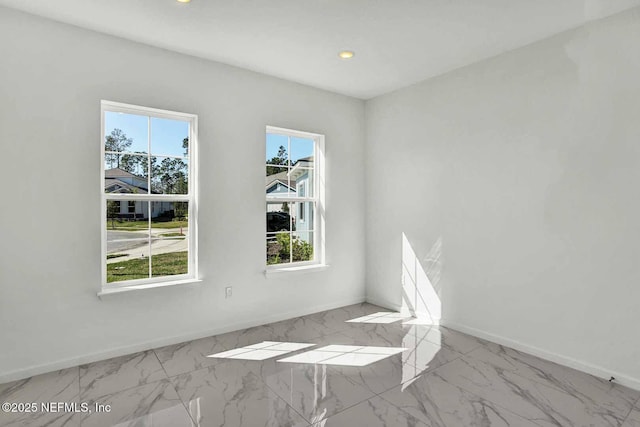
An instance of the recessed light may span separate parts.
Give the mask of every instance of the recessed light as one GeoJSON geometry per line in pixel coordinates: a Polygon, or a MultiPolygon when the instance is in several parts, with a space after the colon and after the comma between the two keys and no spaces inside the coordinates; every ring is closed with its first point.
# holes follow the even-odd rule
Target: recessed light
{"type": "Polygon", "coordinates": [[[183,3],[188,3],[192,0],[177,0],[178,2],[183,3]]]}
{"type": "Polygon", "coordinates": [[[352,51],[344,50],[346,51],[341,51],[338,56],[343,59],[350,59],[354,57],[355,53],[352,51]]]}

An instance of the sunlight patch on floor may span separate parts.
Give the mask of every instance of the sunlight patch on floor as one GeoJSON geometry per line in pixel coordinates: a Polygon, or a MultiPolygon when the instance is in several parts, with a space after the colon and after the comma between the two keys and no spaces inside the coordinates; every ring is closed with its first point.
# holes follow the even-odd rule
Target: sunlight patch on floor
{"type": "Polygon", "coordinates": [[[387,324],[396,322],[411,317],[410,315],[404,315],[400,313],[394,312],[380,312],[376,313],[349,320],[345,322],[360,323],[368,323],[387,324]]]}
{"type": "Polygon", "coordinates": [[[275,357],[280,356],[309,347],[315,346],[315,344],[303,343],[279,342],[265,341],[263,342],[207,356],[213,358],[223,358],[249,360],[264,360],[275,357]]]}
{"type": "Polygon", "coordinates": [[[328,365],[353,366],[365,366],[402,352],[406,350],[405,348],[389,347],[359,346],[343,345],[331,345],[320,348],[279,360],[277,362],[292,363],[310,363],[328,365]]]}

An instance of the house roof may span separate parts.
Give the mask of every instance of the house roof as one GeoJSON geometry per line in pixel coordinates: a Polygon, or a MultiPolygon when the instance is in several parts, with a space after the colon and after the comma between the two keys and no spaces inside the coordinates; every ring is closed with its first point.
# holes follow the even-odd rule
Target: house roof
{"type": "Polygon", "coordinates": [[[299,165],[297,164],[303,162],[309,163],[313,163],[314,161],[314,155],[298,159],[294,164],[293,166],[299,165]]]}
{"type": "Polygon", "coordinates": [[[276,182],[279,182],[286,186],[289,186],[289,188],[295,189],[296,183],[294,179],[288,184],[289,179],[287,170],[276,174],[266,176],[266,187],[269,188],[276,182]]]}
{"type": "Polygon", "coordinates": [[[110,193],[147,193],[147,189],[143,187],[132,185],[118,179],[112,178],[105,178],[105,190],[106,190],[114,186],[118,186],[119,188],[106,192],[110,193]]]}
{"type": "Polygon", "coordinates": [[[138,176],[122,169],[118,168],[113,168],[111,169],[105,170],[105,189],[109,193],[147,193],[148,191],[146,186],[135,185],[133,180],[129,183],[122,180],[126,179],[136,179],[141,180],[146,183],[146,178],[138,176]],[[107,190],[114,186],[118,186],[118,189],[107,190]]]}
{"type": "Polygon", "coordinates": [[[138,176],[119,168],[111,168],[113,169],[109,169],[105,170],[105,178],[134,178],[145,179],[145,178],[138,176]]]}

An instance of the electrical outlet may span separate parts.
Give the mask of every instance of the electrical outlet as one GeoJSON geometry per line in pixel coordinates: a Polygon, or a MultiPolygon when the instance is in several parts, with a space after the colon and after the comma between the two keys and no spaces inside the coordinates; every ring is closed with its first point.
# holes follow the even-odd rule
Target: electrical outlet
{"type": "Polygon", "coordinates": [[[232,297],[232,286],[231,288],[230,286],[225,288],[225,298],[229,298],[232,297]]]}

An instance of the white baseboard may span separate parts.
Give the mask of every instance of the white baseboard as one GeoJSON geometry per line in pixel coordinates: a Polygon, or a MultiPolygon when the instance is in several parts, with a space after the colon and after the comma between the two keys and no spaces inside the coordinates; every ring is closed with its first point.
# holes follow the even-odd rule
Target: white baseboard
{"type": "MultiPolygon", "coordinates": [[[[373,297],[367,296],[366,302],[384,308],[398,312],[403,312],[401,304],[396,304],[373,297]]],[[[420,320],[421,319],[428,319],[428,323],[415,323],[418,324],[423,324],[438,325],[441,323],[439,319],[431,319],[429,313],[425,312],[418,312],[414,313],[410,313],[420,320]]]]}
{"type": "Polygon", "coordinates": [[[375,297],[367,296],[366,298],[366,302],[384,308],[391,310],[398,311],[402,310],[401,309],[401,305],[399,304],[390,303],[390,302],[385,300],[379,299],[375,297]]]}
{"type": "Polygon", "coordinates": [[[603,379],[608,380],[611,376],[615,377],[615,383],[640,391],[640,379],[634,378],[619,372],[608,369],[579,360],[532,346],[507,338],[454,322],[449,321],[442,319],[441,324],[446,327],[480,338],[500,344],[541,358],[549,361],[581,371],[603,379]]]}
{"type": "Polygon", "coordinates": [[[12,371],[0,373],[0,384],[23,379],[33,376],[90,363],[170,345],[225,333],[279,321],[354,304],[365,302],[366,297],[362,296],[311,307],[306,307],[286,312],[222,326],[191,333],[147,341],[136,344],[124,346],[65,359],[50,362],[12,371]]]}

